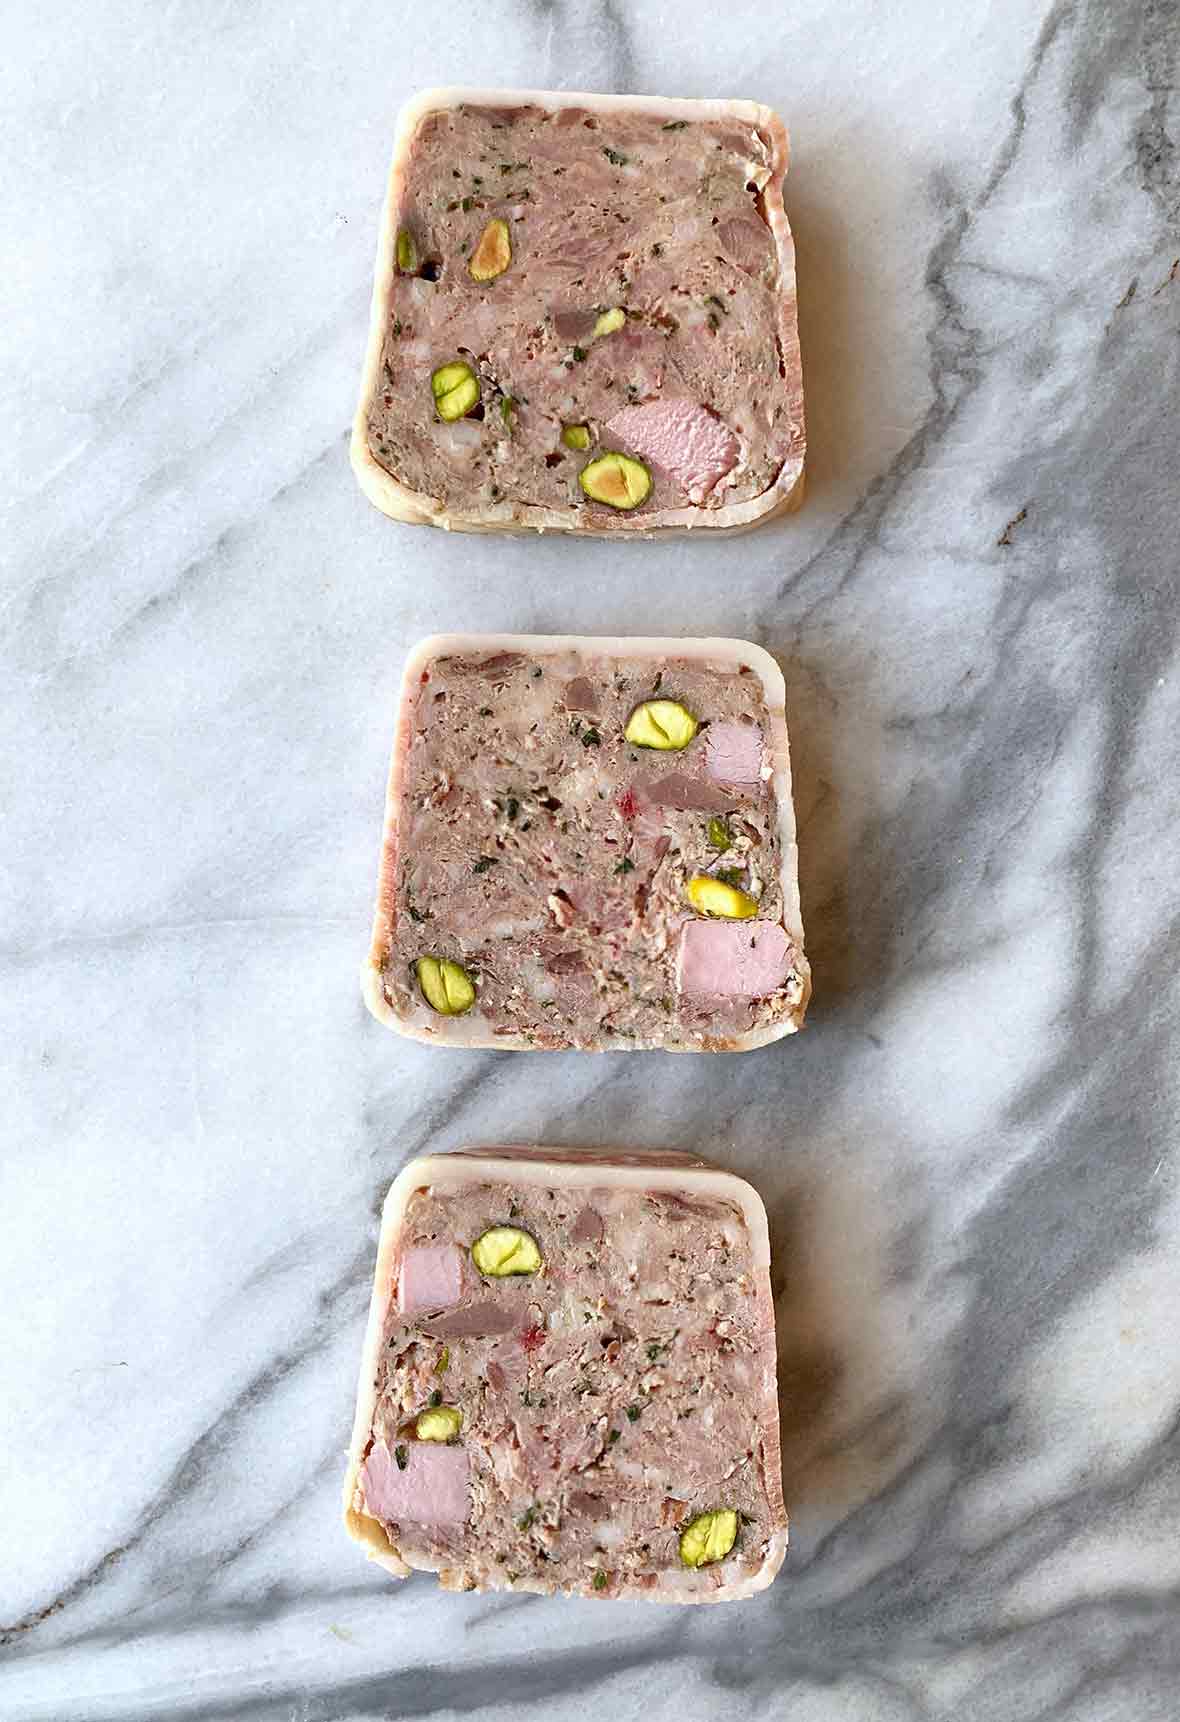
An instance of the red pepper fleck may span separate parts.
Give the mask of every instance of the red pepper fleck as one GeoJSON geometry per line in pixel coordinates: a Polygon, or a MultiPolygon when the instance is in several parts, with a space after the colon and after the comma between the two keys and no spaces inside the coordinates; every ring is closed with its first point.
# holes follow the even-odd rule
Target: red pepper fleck
{"type": "Polygon", "coordinates": [[[532,1325],[521,1334],[521,1342],[523,1350],[528,1353],[538,1350],[545,1341],[546,1335],[544,1327],[539,1325],[532,1325]]]}
{"type": "Polygon", "coordinates": [[[635,818],[639,810],[639,804],[638,799],[633,789],[627,788],[618,800],[618,808],[621,815],[627,822],[635,818]]]}

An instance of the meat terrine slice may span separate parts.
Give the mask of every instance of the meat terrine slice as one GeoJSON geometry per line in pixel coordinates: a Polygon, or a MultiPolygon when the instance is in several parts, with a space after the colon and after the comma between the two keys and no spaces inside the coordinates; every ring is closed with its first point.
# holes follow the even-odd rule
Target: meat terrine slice
{"type": "Polygon", "coordinates": [[[426,91],[400,115],[380,236],[368,352],[352,441],[352,462],[367,496],[394,519],[464,530],[531,529],[645,536],[688,528],[742,529],[794,507],[801,498],[804,451],[802,374],[797,330],[794,247],[783,205],[788,136],[776,113],[754,102],[452,89],[426,91]]]}
{"type": "Polygon", "coordinates": [[[526,1049],[745,1051],[795,1031],[802,1022],[810,985],[803,944],[782,673],[765,650],[743,641],[454,634],[426,639],[411,654],[405,671],[389,787],[375,924],[365,971],[365,996],[376,1017],[429,1043],[526,1049]]]}
{"type": "Polygon", "coordinates": [[[788,1538],[780,1469],[774,1319],[765,1210],[748,1182],[687,1156],[492,1147],[422,1158],[403,1169],[385,1203],[345,1489],[346,1527],[373,1559],[400,1578],[413,1569],[436,1570],[444,1589],[508,1589],[688,1603],[740,1599],[768,1586],[781,1566],[788,1538]]]}

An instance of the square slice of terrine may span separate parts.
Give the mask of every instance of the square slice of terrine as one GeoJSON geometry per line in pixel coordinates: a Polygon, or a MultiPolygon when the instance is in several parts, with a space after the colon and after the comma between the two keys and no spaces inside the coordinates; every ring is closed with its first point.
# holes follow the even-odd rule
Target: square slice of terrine
{"type": "Polygon", "coordinates": [[[789,141],[779,116],[755,102],[452,89],[426,91],[401,112],[380,235],[369,344],[352,442],[352,464],[369,499],[395,519],[465,530],[531,529],[645,536],[688,528],[742,529],[789,510],[801,499],[804,427],[793,243],[782,201],[789,141]]]}
{"type": "Polygon", "coordinates": [[[763,648],[738,640],[454,634],[429,638],[413,649],[405,671],[389,785],[376,917],[364,983],[373,1014],[403,1033],[434,1044],[527,1049],[732,1051],[761,1046],[799,1028],[811,985],[803,945],[782,673],[763,648]]]}
{"type": "Polygon", "coordinates": [[[492,1148],[426,1157],[405,1167],[386,1199],[345,1489],[346,1527],[374,1559],[399,1578],[413,1569],[436,1570],[445,1589],[502,1589],[687,1603],[741,1599],[771,1583],[788,1543],[780,1464],[774,1323],[765,1210],[744,1180],[683,1155],[631,1155],[572,1150],[492,1148]]]}

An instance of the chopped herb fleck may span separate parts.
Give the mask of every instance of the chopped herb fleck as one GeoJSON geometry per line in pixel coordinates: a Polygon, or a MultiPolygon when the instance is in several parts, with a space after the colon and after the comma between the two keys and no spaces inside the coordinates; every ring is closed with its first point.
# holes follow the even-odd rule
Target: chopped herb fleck
{"type": "Polygon", "coordinates": [[[492,867],[498,863],[498,857],[484,856],[481,855],[479,859],[473,866],[473,873],[477,875],[485,873],[492,867]]]}
{"type": "Polygon", "coordinates": [[[716,312],[711,311],[707,319],[709,327],[715,332],[720,329],[720,319],[716,312]]]}
{"type": "Polygon", "coordinates": [[[705,303],[713,306],[723,315],[728,314],[728,308],[723,301],[718,295],[713,294],[706,296],[705,303]]]}
{"type": "Polygon", "coordinates": [[[597,728],[589,727],[581,737],[583,747],[597,746],[601,744],[601,736],[597,728]]]}
{"type": "Polygon", "coordinates": [[[465,196],[461,201],[461,208],[465,213],[471,210],[473,203],[473,198],[470,196],[465,196]]]}
{"type": "Polygon", "coordinates": [[[611,164],[617,166],[626,165],[629,158],[625,155],[609,147],[603,146],[603,153],[611,164]]]}
{"type": "Polygon", "coordinates": [[[732,837],[730,829],[726,821],[718,816],[708,820],[707,831],[707,836],[710,846],[723,852],[731,847],[732,837]]]}
{"type": "Polygon", "coordinates": [[[611,1429],[608,1436],[607,1445],[612,1446],[621,1438],[621,1431],[616,1429],[611,1429]]]}
{"type": "Polygon", "coordinates": [[[406,1469],[408,1461],[408,1453],[405,1445],[399,1445],[395,1447],[395,1461],[399,1470],[403,1471],[406,1469]]]}
{"type": "Polygon", "coordinates": [[[626,1408],[626,1414],[629,1420],[633,1423],[638,1421],[641,1415],[642,1407],[637,1404],[632,1404],[626,1408]]]}
{"type": "Polygon", "coordinates": [[[442,1395],[441,1390],[435,1390],[431,1395],[429,1403],[431,1408],[436,1408],[442,1404],[442,1395]]]}
{"type": "Polygon", "coordinates": [[[608,1581],[606,1573],[602,1569],[595,1572],[592,1582],[592,1586],[595,1591],[603,1591],[607,1586],[608,1581]]]}
{"type": "Polygon", "coordinates": [[[418,924],[424,923],[428,917],[419,911],[412,905],[407,905],[407,911],[412,921],[418,924]]]}
{"type": "Polygon", "coordinates": [[[441,1354],[435,1368],[435,1373],[440,1375],[446,1372],[449,1364],[449,1348],[444,1346],[441,1354]]]}
{"type": "Polygon", "coordinates": [[[614,868],[615,875],[624,875],[634,870],[635,865],[630,857],[624,857],[614,868]]]}
{"type": "Polygon", "coordinates": [[[579,346],[575,346],[572,350],[572,358],[574,362],[583,362],[587,356],[587,351],[583,348],[579,346]]]}
{"type": "Polygon", "coordinates": [[[506,815],[509,821],[513,821],[517,818],[519,811],[519,801],[513,797],[509,797],[506,803],[506,815]]]}
{"type": "Polygon", "coordinates": [[[536,1518],[538,1510],[535,1505],[529,1508],[517,1521],[518,1530],[526,1531],[530,1529],[536,1518]]]}
{"type": "Polygon", "coordinates": [[[743,887],[745,878],[744,869],[734,867],[720,869],[716,876],[726,883],[739,889],[743,887]]]}
{"type": "Polygon", "coordinates": [[[400,336],[403,329],[403,325],[400,319],[395,319],[392,327],[394,336],[400,336]]]}
{"type": "Polygon", "coordinates": [[[532,671],[533,678],[540,678],[543,672],[541,667],[537,666],[532,671]]]}
{"type": "Polygon", "coordinates": [[[504,395],[501,400],[500,412],[503,422],[507,425],[511,424],[516,404],[515,398],[509,395],[504,395]]]}
{"type": "Polygon", "coordinates": [[[685,120],[674,120],[664,124],[661,129],[669,132],[682,130],[686,128],[688,122],[685,120]]]}
{"type": "Polygon", "coordinates": [[[489,717],[493,715],[493,708],[488,707],[479,708],[479,715],[482,717],[489,717]]]}

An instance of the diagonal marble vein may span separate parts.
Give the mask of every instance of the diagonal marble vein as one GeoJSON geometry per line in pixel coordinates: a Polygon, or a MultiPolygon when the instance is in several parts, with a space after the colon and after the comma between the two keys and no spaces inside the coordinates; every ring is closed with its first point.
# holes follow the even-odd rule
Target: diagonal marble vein
{"type": "Polygon", "coordinates": [[[0,1399],[0,1714],[6,1722],[357,1722],[372,1717],[795,1716],[819,1722],[1172,1722],[1180,1663],[1180,1436],[1177,986],[1180,940],[1175,398],[1180,380],[1180,191],[1176,0],[999,0],[984,10],[823,0],[805,13],[600,0],[501,0],[446,12],[293,2],[183,10],[94,0],[12,20],[0,107],[0,191],[13,244],[3,286],[0,784],[7,838],[0,867],[0,1276],[5,1393],[0,1399]],[[440,80],[760,95],[789,119],[811,453],[809,502],[797,518],[745,539],[636,548],[468,540],[393,528],[361,501],[343,455],[365,324],[376,213],[395,106],[412,88],[440,80]],[[337,1529],[338,1494],[377,1217],[388,1179],[423,1149],[494,1139],[696,1146],[755,1179],[772,1215],[790,1559],[776,1587],[742,1608],[668,1612],[396,1587],[365,1568],[337,1529]],[[798,1044],[721,1061],[440,1054],[385,1036],[358,1001],[396,679],[414,637],[453,626],[749,634],[778,652],[788,676],[815,1010],[798,1044]]]}

